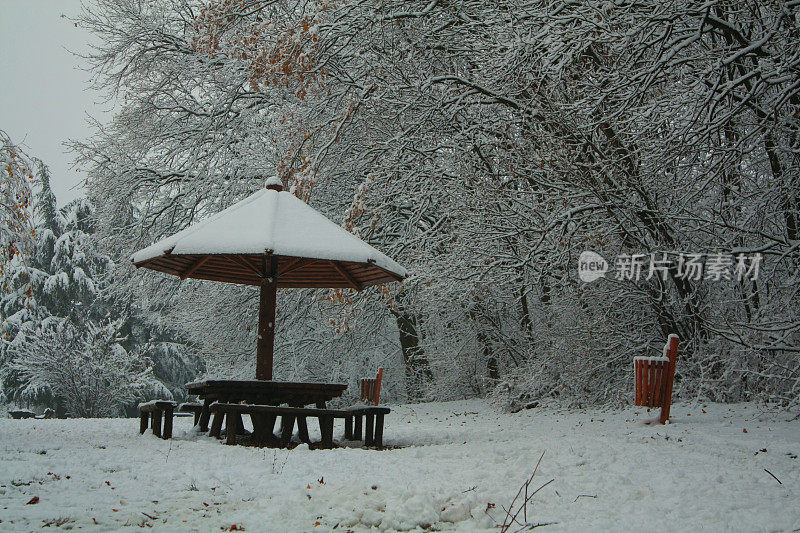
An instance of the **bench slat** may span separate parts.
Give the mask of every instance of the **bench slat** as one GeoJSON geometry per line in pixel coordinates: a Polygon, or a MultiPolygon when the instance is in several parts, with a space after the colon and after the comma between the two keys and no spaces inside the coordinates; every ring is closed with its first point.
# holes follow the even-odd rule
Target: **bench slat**
{"type": "Polygon", "coordinates": [[[308,408],[289,407],[249,404],[231,404],[214,402],[210,407],[211,412],[220,411],[226,411],[248,413],[267,413],[279,415],[312,416],[331,416],[335,418],[345,418],[360,413],[388,414],[391,410],[387,407],[379,407],[361,406],[345,409],[330,409],[308,408]]]}
{"type": "Polygon", "coordinates": [[[163,410],[169,408],[173,409],[177,406],[177,402],[162,400],[154,400],[149,402],[139,404],[138,408],[140,412],[150,412],[163,410]]]}
{"type": "Polygon", "coordinates": [[[318,417],[322,439],[320,443],[325,448],[333,448],[333,420],[342,417],[346,422],[345,438],[361,440],[362,428],[365,430],[364,441],[366,446],[382,447],[384,415],[390,412],[390,408],[373,406],[357,406],[346,409],[328,409],[247,404],[238,404],[213,402],[208,410],[214,413],[211,436],[219,437],[223,418],[227,419],[228,444],[235,444],[235,436],[231,436],[231,431],[238,432],[241,428],[241,414],[249,414],[253,422],[254,432],[257,441],[267,443],[271,442],[272,431],[276,417],[281,416],[280,436],[279,441],[281,446],[286,446],[291,438],[296,421],[301,441],[310,443],[305,417],[318,417]],[[348,427],[355,421],[354,431],[348,427]],[[366,419],[364,428],[362,424],[362,418],[366,419]]]}

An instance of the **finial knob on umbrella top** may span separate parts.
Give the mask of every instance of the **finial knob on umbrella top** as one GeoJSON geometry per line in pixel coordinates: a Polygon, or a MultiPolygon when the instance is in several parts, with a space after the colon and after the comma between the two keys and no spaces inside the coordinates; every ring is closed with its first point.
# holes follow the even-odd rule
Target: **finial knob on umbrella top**
{"type": "Polygon", "coordinates": [[[278,191],[283,191],[283,184],[280,178],[276,176],[272,176],[266,180],[265,185],[266,188],[278,191]]]}

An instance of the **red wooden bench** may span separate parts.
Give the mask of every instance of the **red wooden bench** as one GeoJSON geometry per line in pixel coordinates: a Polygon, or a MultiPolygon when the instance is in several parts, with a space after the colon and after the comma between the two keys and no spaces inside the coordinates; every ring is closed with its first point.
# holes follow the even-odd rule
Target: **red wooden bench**
{"type": "Polygon", "coordinates": [[[670,334],[664,349],[664,355],[660,357],[634,357],[635,389],[635,405],[647,407],[661,407],[660,423],[664,425],[669,418],[679,339],[677,335],[670,334]]]}
{"type": "Polygon", "coordinates": [[[381,385],[383,373],[383,368],[379,368],[375,379],[363,379],[359,380],[361,393],[360,395],[361,401],[367,404],[371,403],[376,406],[379,404],[381,385]]]}

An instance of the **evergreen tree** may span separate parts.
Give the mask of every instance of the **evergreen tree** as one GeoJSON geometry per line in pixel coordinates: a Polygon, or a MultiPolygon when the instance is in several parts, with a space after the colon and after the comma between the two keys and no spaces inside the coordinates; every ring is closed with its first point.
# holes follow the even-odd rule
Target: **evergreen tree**
{"type": "Polygon", "coordinates": [[[36,221],[34,246],[27,265],[18,262],[11,274],[11,289],[0,300],[0,313],[5,339],[0,349],[0,378],[7,401],[25,402],[54,408],[60,415],[95,416],[118,414],[125,407],[130,411],[134,402],[151,397],[185,396],[182,385],[202,368],[197,360],[189,355],[185,344],[175,341],[171,332],[148,322],[143,314],[117,300],[108,288],[113,281],[115,265],[111,258],[101,252],[93,238],[93,206],[85,199],[77,199],[59,210],[50,185],[49,169],[38,161],[34,214],[36,221]],[[103,394],[109,396],[108,400],[98,401],[103,394]]]}

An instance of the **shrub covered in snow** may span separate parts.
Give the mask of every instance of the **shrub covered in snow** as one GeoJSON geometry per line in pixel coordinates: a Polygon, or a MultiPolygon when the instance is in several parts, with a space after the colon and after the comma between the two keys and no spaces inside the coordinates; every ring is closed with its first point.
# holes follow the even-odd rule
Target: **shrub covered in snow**
{"type": "Polygon", "coordinates": [[[23,400],[50,397],[70,416],[86,418],[121,415],[124,407],[140,398],[156,396],[170,398],[170,392],[154,377],[149,359],[125,350],[118,335],[119,322],[106,322],[99,324],[87,323],[80,327],[68,320],[59,321],[53,320],[15,340],[11,350],[15,356],[10,369],[17,371],[23,385],[17,396],[23,400]]]}
{"type": "Polygon", "coordinates": [[[34,206],[36,221],[35,234],[26,263],[15,261],[10,266],[7,290],[0,294],[0,389],[6,402],[31,403],[78,416],[98,416],[119,413],[118,402],[127,402],[130,410],[138,401],[150,399],[155,395],[166,397],[185,395],[183,384],[195,377],[202,365],[173,332],[111,289],[117,269],[114,261],[102,251],[96,238],[94,208],[86,199],[78,199],[59,209],[52,191],[48,168],[39,161],[36,176],[37,185],[34,206]],[[111,404],[99,404],[85,399],[86,387],[91,390],[117,390],[111,404]],[[134,385],[123,390],[109,384],[125,375],[134,385]],[[96,373],[97,383],[87,384],[79,366],[96,373]],[[99,359],[95,364],[88,360],[94,355],[99,359]],[[59,384],[61,378],[71,381],[59,384]]]}

